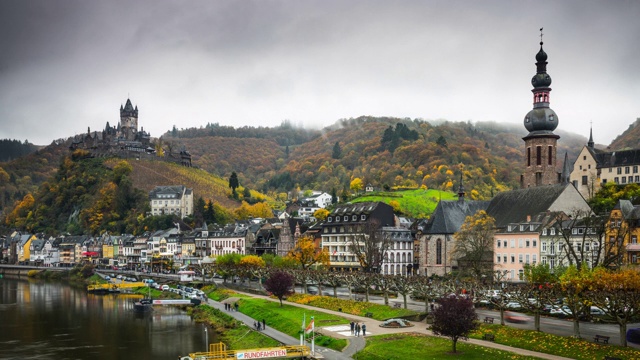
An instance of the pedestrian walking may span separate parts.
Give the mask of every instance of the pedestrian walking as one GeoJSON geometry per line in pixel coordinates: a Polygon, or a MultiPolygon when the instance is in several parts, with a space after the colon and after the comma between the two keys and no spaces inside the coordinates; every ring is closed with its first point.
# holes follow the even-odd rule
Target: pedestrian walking
{"type": "Polygon", "coordinates": [[[355,328],[355,336],[358,337],[359,337],[359,332],[360,334],[361,327],[359,323],[356,323],[355,328]]]}
{"type": "Polygon", "coordinates": [[[262,326],[263,330],[266,329],[266,322],[264,318],[262,320],[262,326]]]}
{"type": "Polygon", "coordinates": [[[234,303],[235,311],[237,312],[239,307],[238,303],[234,303]]]}
{"type": "Polygon", "coordinates": [[[351,335],[352,335],[356,334],[354,333],[355,329],[355,322],[353,321],[350,322],[350,327],[351,335]]]}
{"type": "Polygon", "coordinates": [[[254,327],[257,331],[258,329],[258,324],[255,320],[254,322],[254,327]]]}
{"type": "Polygon", "coordinates": [[[366,324],[363,323],[362,327],[361,325],[362,335],[363,337],[366,336],[366,324]]]}
{"type": "Polygon", "coordinates": [[[257,323],[257,330],[259,331],[263,330],[261,328],[261,324],[259,320],[257,323]]]}

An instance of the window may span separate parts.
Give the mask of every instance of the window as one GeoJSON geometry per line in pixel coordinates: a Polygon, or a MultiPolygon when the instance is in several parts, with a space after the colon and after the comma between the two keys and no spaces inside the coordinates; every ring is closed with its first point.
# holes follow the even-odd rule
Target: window
{"type": "Polygon", "coordinates": [[[555,235],[555,228],[551,228],[550,231],[550,235],[555,235]]]}
{"type": "Polygon", "coordinates": [[[535,265],[537,262],[537,254],[532,254],[532,263],[535,265]]]}
{"type": "Polygon", "coordinates": [[[633,244],[637,244],[637,235],[633,235],[632,237],[631,235],[631,243],[633,244]]]}
{"type": "Polygon", "coordinates": [[[516,240],[512,239],[510,241],[510,246],[511,248],[515,248],[515,241],[516,240]]]}
{"type": "Polygon", "coordinates": [[[586,160],[586,156],[583,156],[583,160],[586,160]]]}
{"type": "Polygon", "coordinates": [[[501,240],[498,240],[497,243],[497,248],[500,248],[501,246],[501,240]]]}
{"type": "Polygon", "coordinates": [[[441,239],[437,239],[436,244],[436,263],[437,265],[441,265],[442,263],[442,241],[441,239]]]}
{"type": "Polygon", "coordinates": [[[587,185],[588,183],[588,176],[584,175],[583,177],[582,175],[582,185],[587,185]]]}
{"type": "Polygon", "coordinates": [[[633,183],[633,176],[628,176],[628,183],[633,183]]]}
{"type": "Polygon", "coordinates": [[[619,178],[618,177],[614,177],[614,182],[617,184],[621,183],[619,182],[619,178]]]}
{"type": "Polygon", "coordinates": [[[510,255],[511,259],[511,262],[512,264],[515,263],[515,255],[513,254],[510,255]]]}
{"type": "Polygon", "coordinates": [[[546,256],[542,256],[541,259],[541,263],[543,264],[547,264],[547,260],[546,256]]]}
{"type": "Polygon", "coordinates": [[[525,263],[528,264],[529,264],[530,256],[531,255],[527,254],[525,256],[525,263]]]}
{"type": "Polygon", "coordinates": [[[625,168],[625,174],[630,174],[630,167],[628,166],[626,167],[625,168]]]}
{"type": "Polygon", "coordinates": [[[528,249],[530,246],[530,240],[527,239],[525,242],[525,245],[528,249]]]}
{"type": "Polygon", "coordinates": [[[552,156],[553,152],[553,148],[552,146],[548,146],[548,165],[552,165],[553,163],[553,158],[552,156]]]}
{"type": "Polygon", "coordinates": [[[328,222],[332,222],[332,217],[330,216],[327,218],[328,222]]]}
{"type": "Polygon", "coordinates": [[[623,168],[619,167],[617,169],[617,174],[622,174],[622,169],[623,168]]]}
{"type": "Polygon", "coordinates": [[[503,262],[506,263],[507,263],[507,256],[505,253],[503,256],[503,262]]]}
{"type": "Polygon", "coordinates": [[[518,239],[518,247],[521,248],[523,247],[523,239],[518,239]]]}
{"type": "Polygon", "coordinates": [[[634,175],[636,173],[638,173],[638,166],[633,166],[633,171],[634,175]]]}
{"type": "Polygon", "coordinates": [[[506,248],[507,248],[507,240],[504,240],[503,243],[503,247],[506,248]]]}
{"type": "Polygon", "coordinates": [[[519,254],[518,257],[518,261],[519,263],[523,263],[523,254],[519,254]]]}
{"type": "Polygon", "coordinates": [[[547,230],[545,227],[542,232],[542,235],[545,236],[547,235],[547,230]]]}
{"type": "Polygon", "coordinates": [[[537,246],[537,241],[535,238],[532,242],[532,245],[535,249],[537,246]]]}
{"type": "Polygon", "coordinates": [[[366,220],[366,215],[361,215],[361,220],[366,220]]]}
{"type": "Polygon", "coordinates": [[[541,146],[537,146],[536,149],[536,165],[541,165],[542,161],[541,156],[541,146]]]}
{"type": "Polygon", "coordinates": [[[547,243],[543,241],[541,244],[541,251],[546,253],[547,249],[547,243]]]}
{"type": "Polygon", "coordinates": [[[550,250],[550,254],[553,255],[555,254],[555,244],[552,242],[551,242],[549,250],[550,250]]]}
{"type": "Polygon", "coordinates": [[[501,254],[497,254],[497,257],[496,262],[499,263],[500,263],[501,259],[501,254]]]}
{"type": "Polygon", "coordinates": [[[352,217],[352,221],[356,221],[357,219],[357,215],[353,215],[352,217]]]}

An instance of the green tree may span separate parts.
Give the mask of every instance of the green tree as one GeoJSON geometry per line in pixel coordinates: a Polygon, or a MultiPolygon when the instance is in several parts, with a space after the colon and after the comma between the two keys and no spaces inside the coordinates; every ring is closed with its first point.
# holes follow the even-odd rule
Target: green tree
{"type": "Polygon", "coordinates": [[[342,156],[342,152],[341,147],[339,142],[337,141],[333,147],[332,156],[333,159],[340,159],[342,156]]]}
{"type": "Polygon", "coordinates": [[[229,179],[229,188],[231,188],[234,193],[239,186],[239,181],[236,172],[232,172],[232,173],[229,179]]]}

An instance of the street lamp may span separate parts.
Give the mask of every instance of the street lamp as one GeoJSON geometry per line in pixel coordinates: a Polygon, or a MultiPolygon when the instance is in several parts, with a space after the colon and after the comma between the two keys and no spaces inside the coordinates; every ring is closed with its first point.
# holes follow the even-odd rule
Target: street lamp
{"type": "Polygon", "coordinates": [[[208,352],[209,351],[208,340],[208,330],[206,326],[206,324],[204,329],[205,335],[205,340],[206,350],[204,351],[208,352]]]}

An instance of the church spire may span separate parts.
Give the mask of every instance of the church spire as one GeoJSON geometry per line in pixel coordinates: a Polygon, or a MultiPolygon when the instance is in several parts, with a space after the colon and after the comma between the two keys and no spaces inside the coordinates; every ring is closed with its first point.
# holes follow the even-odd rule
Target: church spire
{"type": "Polygon", "coordinates": [[[589,140],[587,144],[588,147],[592,149],[594,148],[594,144],[592,130],[592,125],[590,128],[590,135],[589,140]]]}

